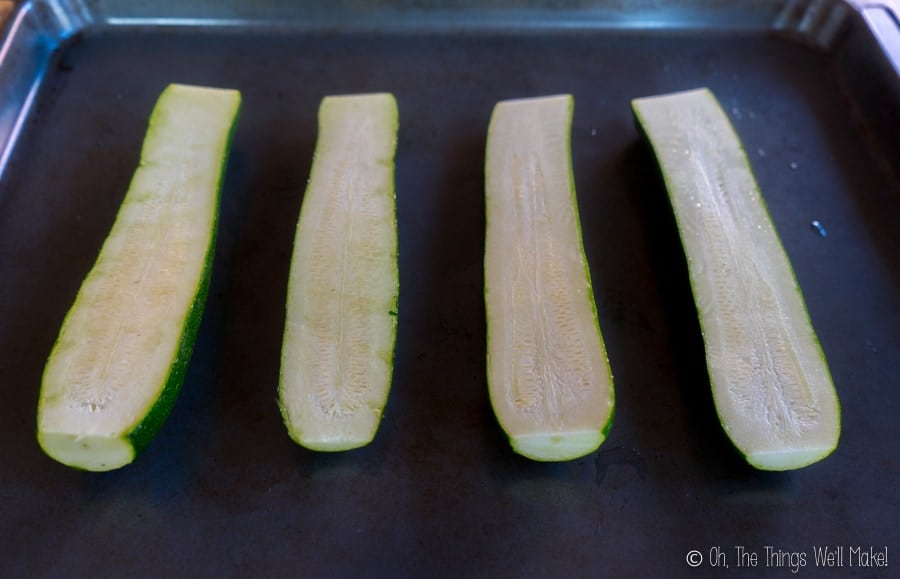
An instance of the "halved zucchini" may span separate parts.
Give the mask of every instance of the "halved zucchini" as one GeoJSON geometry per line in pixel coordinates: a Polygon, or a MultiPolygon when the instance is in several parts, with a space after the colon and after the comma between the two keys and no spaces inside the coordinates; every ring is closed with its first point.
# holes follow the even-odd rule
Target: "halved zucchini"
{"type": "Polygon", "coordinates": [[[38,409],[38,441],[46,454],[71,467],[94,471],[112,470],[129,463],[147,445],[167,417],[180,389],[203,311],[214,250],[220,188],[240,99],[238,91],[170,84],[161,95],[151,115],[139,165],[112,228],[65,319],[44,371],[38,409]]]}
{"type": "Polygon", "coordinates": [[[376,434],[391,385],[399,287],[394,182],[394,159],[398,121],[397,103],[390,93],[325,97],[319,108],[319,133],[311,174],[299,217],[290,270],[278,400],[289,435],[298,444],[316,451],[343,451],[369,444],[376,434]]]}
{"type": "Polygon", "coordinates": [[[840,408],[830,374],[792,269],[770,217],[738,137],[713,94],[705,89],[633,100],[633,109],[637,122],[651,144],[660,165],[687,258],[689,274],[704,339],[714,400],[723,428],[747,461],[758,469],[785,470],[803,467],[824,458],[836,448],[840,430],[840,408]]]}
{"type": "Polygon", "coordinates": [[[570,132],[574,104],[570,95],[503,101],[496,105],[489,126],[486,156],[486,202],[485,295],[488,335],[488,379],[491,404],[516,453],[541,461],[560,461],[578,458],[596,450],[605,438],[611,424],[614,402],[613,382],[600,329],[581,235],[571,163],[570,132]]]}

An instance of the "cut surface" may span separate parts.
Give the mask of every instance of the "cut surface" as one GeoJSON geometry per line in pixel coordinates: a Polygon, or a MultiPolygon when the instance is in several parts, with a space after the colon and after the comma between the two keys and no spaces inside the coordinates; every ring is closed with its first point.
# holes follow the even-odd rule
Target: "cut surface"
{"type": "Polygon", "coordinates": [[[390,388],[396,330],[398,289],[397,242],[393,172],[398,116],[396,101],[390,93],[326,97],[319,109],[319,134],[309,184],[305,194],[296,233],[289,282],[279,392],[279,401],[289,434],[298,443],[312,450],[341,451],[366,445],[375,437],[390,388]]]}
{"type": "Polygon", "coordinates": [[[517,453],[534,460],[551,462],[569,460],[584,456],[596,450],[602,443],[605,438],[605,431],[592,429],[584,431],[578,431],[554,432],[545,430],[531,434],[510,435],[510,443],[513,449],[517,453]]]}
{"type": "Polygon", "coordinates": [[[110,233],[66,317],[44,373],[38,412],[38,440],[47,454],[65,464],[89,470],[109,470],[128,464],[153,435],[168,413],[180,383],[203,307],[214,241],[220,183],[233,124],[241,101],[237,91],[172,85],[163,92],[153,112],[137,169],[110,233]]]}
{"type": "Polygon", "coordinates": [[[725,431],[751,465],[768,470],[786,470],[805,466],[826,456],[836,448],[840,429],[840,411],[834,386],[792,269],[761,196],[740,141],[712,93],[705,89],[634,100],[633,107],[637,120],[652,146],[663,174],[687,258],[691,283],[704,338],[715,404],[725,431]]]}
{"type": "Polygon", "coordinates": [[[572,175],[569,135],[573,110],[573,98],[564,96],[502,101],[494,110],[489,128],[486,157],[486,203],[485,294],[488,330],[488,376],[491,401],[497,418],[517,452],[534,460],[557,461],[575,459],[595,450],[604,440],[613,412],[613,383],[598,323],[588,268],[583,248],[572,175]]]}
{"type": "Polygon", "coordinates": [[[48,432],[42,432],[40,438],[41,446],[48,455],[55,458],[64,464],[89,471],[106,471],[121,467],[132,462],[137,454],[133,445],[127,438],[104,435],[92,435],[80,436],[68,433],[48,432]]]}

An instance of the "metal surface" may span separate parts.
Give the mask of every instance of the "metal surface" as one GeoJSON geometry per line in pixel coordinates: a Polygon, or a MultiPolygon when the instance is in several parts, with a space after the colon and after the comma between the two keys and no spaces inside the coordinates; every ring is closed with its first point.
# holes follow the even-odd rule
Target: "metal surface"
{"type": "Polygon", "coordinates": [[[119,3],[56,2],[10,11],[0,67],[3,142],[11,146],[0,185],[0,577],[207,576],[416,577],[789,576],[792,557],[766,557],[766,549],[804,553],[802,574],[815,568],[814,546],[844,546],[846,560],[832,576],[889,576],[900,563],[896,520],[900,499],[896,416],[900,415],[900,203],[897,77],[862,14],[838,2],[642,3],[669,19],[632,19],[616,4],[563,3],[598,20],[573,27],[551,10],[494,7],[489,25],[479,25],[477,5],[443,6],[456,16],[448,26],[416,2],[416,18],[381,29],[391,11],[357,27],[326,15],[301,22],[228,18],[223,7],[204,25],[201,3],[119,3]],[[133,466],[101,475],[71,471],[42,455],[34,438],[40,374],[63,317],[112,222],[135,166],[148,114],[164,84],[177,81],[239,88],[245,99],[225,183],[217,257],[207,311],[181,397],[159,436],[133,466]],[[795,270],[843,404],[843,436],[836,454],[805,470],[787,473],[754,472],[733,453],[715,417],[684,260],[660,180],[630,118],[630,98],[704,85],[715,90],[743,140],[795,270]],[[537,464],[513,455],[491,413],[486,387],[482,260],[484,137],[492,106],[499,99],[562,92],[574,93],[573,155],[581,218],[600,316],[616,381],[617,409],[610,437],[597,453],[569,464],[537,464]],[[316,108],[327,93],[394,91],[402,116],[396,167],[401,285],[395,379],[381,430],[371,447],[339,455],[314,454],[293,446],[282,425],[275,398],[290,246],[316,136],[316,108]],[[850,567],[849,548],[888,550],[888,569],[850,567]],[[737,545],[758,555],[755,569],[738,569],[737,545]],[[725,554],[728,572],[709,566],[717,546],[725,554]],[[694,548],[707,560],[693,570],[684,558],[694,548]],[[814,219],[826,228],[825,238],[809,225],[814,219]]]}

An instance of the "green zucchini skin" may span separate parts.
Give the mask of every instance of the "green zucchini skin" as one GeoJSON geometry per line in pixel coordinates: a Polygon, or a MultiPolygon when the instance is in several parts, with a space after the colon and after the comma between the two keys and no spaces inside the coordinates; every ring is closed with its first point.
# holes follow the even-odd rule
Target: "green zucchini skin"
{"type": "Polygon", "coordinates": [[[216,216],[208,252],[204,262],[200,285],[187,314],[179,342],[176,356],[171,366],[165,385],[153,406],[141,422],[126,435],[132,446],[137,457],[151,442],[170,414],[182,388],[204,313],[210,285],[212,266],[214,260],[218,226],[218,209],[220,202],[221,187],[217,187],[216,202],[216,216]]]}
{"type": "Polygon", "coordinates": [[[837,448],[841,427],[840,405],[827,363],[793,270],[757,184],[742,143],[714,95],[707,88],[633,100],[632,107],[636,125],[657,159],[686,254],[690,280],[703,336],[714,402],[720,423],[732,444],[751,466],[761,470],[791,470],[808,466],[830,455],[837,448]]]}
{"type": "Polygon", "coordinates": [[[238,99],[227,137],[223,143],[220,155],[222,159],[216,181],[212,231],[207,253],[204,261],[197,293],[192,301],[183,326],[182,337],[178,346],[178,352],[172,365],[163,390],[150,412],[128,435],[137,456],[147,447],[168,417],[177,399],[185,379],[207,302],[218,235],[222,186],[235,130],[239,123],[241,110],[240,94],[236,93],[238,99]]]}
{"type": "MultiPolygon", "coordinates": [[[[217,235],[221,188],[231,141],[240,109],[240,95],[237,91],[172,84],[163,91],[151,115],[139,166],[102,250],[66,317],[45,368],[38,408],[38,442],[46,454],[64,464],[80,470],[103,471],[116,469],[132,462],[150,443],[170,413],[183,383],[207,299],[217,235]],[[150,209],[165,205],[164,192],[182,187],[193,191],[193,169],[208,188],[198,192],[209,204],[201,209],[210,221],[210,229],[204,240],[203,257],[191,286],[195,288],[182,313],[171,314],[170,320],[160,320],[160,324],[178,323],[177,335],[161,385],[138,383],[117,386],[124,399],[137,389],[155,389],[150,406],[136,412],[132,408],[113,425],[98,430],[93,413],[82,412],[79,419],[66,418],[62,423],[57,418],[65,414],[66,400],[71,399],[74,386],[58,382],[67,378],[63,358],[101,357],[103,352],[91,351],[92,332],[109,330],[86,329],[86,319],[104,316],[104,305],[91,296],[98,287],[123,285],[116,275],[125,276],[116,266],[135,219],[134,212],[145,202],[150,209]],[[184,158],[200,158],[197,166],[178,162],[178,148],[183,141],[193,147],[211,147],[198,153],[185,151],[184,158]],[[173,114],[186,116],[198,125],[185,128],[166,119],[173,114]],[[165,174],[168,160],[172,162],[172,172],[185,174],[170,174],[171,182],[163,178],[154,190],[154,177],[165,174]],[[213,109],[210,117],[191,115],[190,110],[213,109]],[[209,144],[201,142],[206,130],[212,134],[209,144]],[[180,323],[172,318],[182,315],[180,323]]],[[[99,374],[114,382],[114,371],[107,368],[99,374]]],[[[179,267],[164,261],[155,265],[162,269],[179,267]]],[[[186,279],[195,275],[187,265],[186,279]]],[[[113,399],[109,403],[114,414],[117,402],[113,399]]],[[[90,386],[81,384],[80,391],[90,390],[90,386]]]]}
{"type": "Polygon", "coordinates": [[[588,264],[585,255],[572,168],[570,133],[574,104],[571,94],[502,101],[494,108],[488,132],[485,166],[486,227],[485,256],[485,302],[487,322],[487,366],[489,393],[493,410],[515,453],[537,461],[554,462],[578,459],[596,450],[606,438],[612,423],[615,401],[613,379],[600,328],[588,264]]]}

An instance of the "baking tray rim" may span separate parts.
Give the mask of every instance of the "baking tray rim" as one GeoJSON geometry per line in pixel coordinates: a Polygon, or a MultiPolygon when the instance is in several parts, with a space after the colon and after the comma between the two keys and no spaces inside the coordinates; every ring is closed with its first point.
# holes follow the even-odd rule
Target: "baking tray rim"
{"type": "Polygon", "coordinates": [[[619,3],[601,0],[585,3],[572,0],[574,7],[551,9],[540,0],[519,0],[499,6],[488,3],[482,8],[464,4],[468,0],[448,0],[449,8],[439,1],[430,8],[409,9],[404,3],[385,0],[358,5],[354,1],[294,3],[272,0],[262,3],[249,3],[251,11],[238,12],[239,7],[249,4],[229,1],[152,2],[152,13],[128,12],[138,4],[119,0],[97,0],[89,6],[82,0],[0,0],[0,182],[5,174],[17,142],[55,54],[73,39],[90,32],[112,29],[167,29],[190,28],[242,30],[294,30],[339,32],[406,32],[451,33],[489,31],[499,32],[592,30],[596,31],[677,29],[682,30],[737,30],[768,31],[784,35],[828,50],[841,34],[849,17],[855,15],[861,20],[899,84],[896,94],[900,94],[900,0],[752,0],[718,3],[699,0],[665,3],[638,0],[627,6],[635,7],[633,19],[619,3]],[[266,17],[266,10],[289,10],[285,17],[266,17]],[[682,9],[688,16],[666,18],[674,6],[682,9]],[[743,17],[721,18],[723,14],[737,14],[743,17]],[[365,13],[359,18],[347,16],[365,13]]]}

